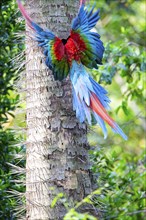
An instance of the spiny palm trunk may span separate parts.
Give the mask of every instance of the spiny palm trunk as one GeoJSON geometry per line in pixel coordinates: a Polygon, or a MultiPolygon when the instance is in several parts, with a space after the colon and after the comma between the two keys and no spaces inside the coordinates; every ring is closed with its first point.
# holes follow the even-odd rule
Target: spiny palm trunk
{"type": "MultiPolygon", "coordinates": [[[[62,192],[67,195],[70,201],[82,200],[85,196],[91,192],[91,185],[89,175],[88,146],[86,136],[86,132],[87,132],[85,124],[79,124],[72,109],[72,103],[71,88],[69,80],[62,83],[54,80],[52,75],[44,63],[44,57],[41,51],[33,41],[27,39],[26,61],[28,61],[26,65],[27,106],[27,147],[26,182],[27,220],[49,220],[62,219],[66,211],[63,205],[58,202],[54,209],[50,208],[51,203],[53,199],[58,193],[62,192]]],[[[47,27],[64,39],[68,36],[71,20],[77,13],[79,5],[79,0],[27,0],[27,10],[33,19],[35,21],[44,27],[47,27]]]]}

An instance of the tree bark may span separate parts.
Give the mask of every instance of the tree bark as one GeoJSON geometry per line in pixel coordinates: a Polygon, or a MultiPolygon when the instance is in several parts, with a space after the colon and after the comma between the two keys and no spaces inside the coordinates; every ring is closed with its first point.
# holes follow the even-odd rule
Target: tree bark
{"type": "MultiPolygon", "coordinates": [[[[27,210],[26,219],[31,220],[49,220],[62,219],[66,212],[64,205],[59,201],[54,208],[51,208],[52,200],[62,191],[66,196],[70,205],[73,206],[74,202],[82,200],[87,195],[91,192],[91,183],[89,175],[89,169],[88,146],[86,135],[87,131],[86,125],[78,122],[72,109],[72,101],[71,88],[69,79],[62,82],[55,81],[51,72],[45,65],[44,56],[41,50],[33,40],[27,38],[26,43],[26,79],[27,95],[26,99],[27,105],[27,151],[26,174],[26,208],[27,210]]],[[[76,16],[79,6],[79,0],[27,0],[27,10],[34,21],[43,27],[47,27],[60,37],[65,39],[68,35],[72,18],[76,16]]]]}

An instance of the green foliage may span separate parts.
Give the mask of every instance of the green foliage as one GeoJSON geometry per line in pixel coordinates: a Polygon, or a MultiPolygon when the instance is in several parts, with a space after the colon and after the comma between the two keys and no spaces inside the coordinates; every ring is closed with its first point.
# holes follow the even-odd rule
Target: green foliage
{"type": "MultiPolygon", "coordinates": [[[[10,165],[7,163],[11,163],[11,165],[15,165],[14,164],[19,162],[19,160],[14,159],[14,155],[18,155],[23,148],[14,147],[20,140],[20,138],[16,137],[16,135],[13,130],[10,130],[10,129],[3,131],[1,128],[0,133],[0,153],[1,151],[0,158],[0,218],[1,220],[14,219],[13,212],[14,214],[13,208],[18,205],[17,202],[17,200],[13,197],[11,198],[7,196],[9,195],[8,191],[17,190],[22,191],[22,188],[24,187],[20,187],[16,184],[14,184],[14,179],[18,178],[15,176],[17,175],[12,175],[10,165]]],[[[25,161],[20,161],[22,162],[18,165],[22,166],[24,162],[25,161]]]]}
{"type": "Polygon", "coordinates": [[[144,72],[146,64],[145,60],[144,59],[145,54],[142,48],[140,48],[136,45],[134,44],[130,44],[129,46],[128,42],[124,43],[120,42],[118,42],[114,44],[109,42],[106,46],[104,61],[105,64],[99,68],[99,75],[98,76],[100,84],[104,82],[108,84],[115,83],[120,85],[120,89],[117,88],[117,91],[123,98],[121,105],[117,108],[117,113],[122,107],[122,109],[127,116],[129,114],[128,110],[128,106],[133,100],[140,109],[142,109],[142,105],[141,104],[145,101],[144,92],[145,84],[146,82],[144,76],[144,72]],[[122,90],[124,91],[119,91],[122,90]]]}
{"type": "Polygon", "coordinates": [[[59,200],[64,197],[64,194],[63,193],[59,193],[53,200],[51,204],[51,208],[54,208],[56,204],[58,201],[59,200]]]}
{"type": "Polygon", "coordinates": [[[121,147],[117,145],[112,148],[108,148],[105,153],[105,148],[99,148],[91,153],[94,161],[94,165],[92,168],[94,172],[100,173],[98,180],[98,184],[99,188],[102,187],[101,195],[94,201],[95,206],[98,206],[98,204],[102,204],[102,209],[106,210],[103,216],[103,219],[113,219],[122,220],[126,219],[131,220],[144,219],[145,197],[145,179],[146,177],[144,171],[144,155],[143,153],[137,156],[134,152],[125,152],[125,149],[121,148],[121,147]]]}
{"type": "Polygon", "coordinates": [[[6,1],[0,4],[0,22],[1,26],[0,39],[0,52],[1,50],[0,57],[0,88],[1,86],[0,101],[1,105],[0,106],[0,125],[1,127],[3,123],[7,121],[9,113],[11,115],[12,115],[12,111],[14,111],[15,107],[18,102],[19,98],[19,94],[15,95],[12,92],[14,89],[13,85],[17,77],[16,71],[14,70],[15,66],[15,64],[13,60],[17,53],[18,54],[22,49],[21,45],[19,47],[18,41],[15,35],[17,31],[23,28],[20,26],[21,25],[16,23],[16,18],[17,18],[15,10],[16,10],[16,5],[15,7],[14,1],[6,1]]]}
{"type": "MultiPolygon", "coordinates": [[[[16,38],[15,33],[22,28],[16,21],[17,18],[15,1],[0,1],[0,25],[1,29],[0,36],[0,89],[1,87],[0,96],[0,156],[0,219],[5,220],[14,219],[13,210],[17,204],[17,200],[13,197],[8,197],[8,191],[12,190],[17,190],[22,191],[24,187],[19,187],[13,180],[15,176],[11,174],[11,166],[7,163],[11,163],[13,165],[19,161],[17,160],[14,161],[14,155],[20,153],[21,149],[20,147],[14,147],[20,140],[14,131],[10,129],[6,129],[6,122],[8,123],[10,118],[14,116],[14,112],[16,105],[19,101],[19,95],[14,93],[14,83],[18,76],[15,70],[15,63],[14,58],[22,49],[18,42],[16,38]]],[[[20,166],[25,162],[21,161],[20,166]]]]}
{"type": "Polygon", "coordinates": [[[64,220],[97,220],[97,218],[95,218],[95,217],[88,214],[89,213],[82,214],[75,211],[75,209],[71,209],[64,218],[64,220]]]}
{"type": "MultiPolygon", "coordinates": [[[[145,10],[144,12],[145,6],[145,1],[143,0],[120,0],[116,1],[112,0],[100,0],[102,1],[97,1],[96,4],[97,8],[100,8],[100,12],[101,20],[102,27],[99,30],[102,36],[102,39],[109,41],[116,42],[120,40],[125,41],[125,37],[126,39],[127,37],[129,42],[133,42],[139,45],[139,46],[143,46],[145,45],[145,41],[144,37],[145,33],[145,10]]],[[[91,2],[93,3],[96,1],[92,0],[91,2]]]]}

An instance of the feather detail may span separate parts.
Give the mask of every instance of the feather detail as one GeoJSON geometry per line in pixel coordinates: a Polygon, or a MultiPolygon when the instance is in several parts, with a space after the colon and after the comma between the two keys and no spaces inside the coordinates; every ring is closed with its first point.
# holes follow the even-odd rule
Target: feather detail
{"type": "Polygon", "coordinates": [[[17,0],[17,2],[19,9],[21,12],[27,23],[30,28],[34,29],[32,26],[32,20],[31,19],[24,8],[20,0],[17,0]]]}
{"type": "Polygon", "coordinates": [[[106,110],[107,109],[109,108],[109,104],[110,100],[107,96],[107,91],[103,88],[89,76],[84,67],[81,63],[78,63],[74,61],[70,72],[70,76],[73,88],[73,108],[76,112],[76,115],[80,122],[84,122],[87,118],[88,123],[91,124],[91,116],[92,114],[96,121],[102,129],[105,139],[107,136],[107,130],[104,121],[108,123],[114,132],[120,134],[127,141],[127,137],[122,130],[117,124],[108,114],[106,110]]]}
{"type": "Polygon", "coordinates": [[[85,49],[80,51],[80,59],[83,64],[89,68],[98,68],[97,64],[102,64],[102,60],[104,49],[104,47],[102,42],[100,39],[100,35],[97,33],[91,31],[92,28],[95,27],[96,24],[100,17],[99,16],[99,10],[93,12],[95,6],[92,7],[91,10],[89,10],[85,9],[85,5],[84,4],[85,2],[84,1],[81,5],[78,15],[73,19],[72,24],[72,28],[71,32],[72,38],[76,43],[76,44],[80,46],[80,44],[78,41],[79,37],[82,42],[84,42],[85,46],[85,49]],[[77,39],[75,34],[78,34],[78,38],[77,39]]]}
{"type": "Polygon", "coordinates": [[[107,95],[107,91],[103,88],[89,76],[85,69],[83,65],[84,65],[90,68],[97,68],[97,64],[101,64],[102,59],[104,50],[103,44],[100,39],[100,35],[91,31],[91,30],[96,24],[99,19],[99,10],[94,12],[94,6],[89,11],[85,9],[85,5],[86,0],[80,0],[80,8],[77,17],[73,19],[70,35],[67,39],[60,39],[53,34],[50,30],[45,30],[38,25],[39,24],[34,23],[25,10],[20,0],[17,0],[18,6],[27,23],[34,31],[35,39],[39,44],[38,45],[44,49],[44,54],[46,57],[46,65],[51,69],[56,80],[62,80],[67,77],[68,73],[70,73],[70,78],[72,83],[73,97],[73,110],[76,111],[76,115],[81,123],[87,119],[88,123],[91,124],[92,114],[96,121],[102,129],[104,134],[104,138],[108,137],[107,136],[107,130],[104,121],[108,123],[114,132],[120,134],[127,141],[127,137],[121,129],[107,113],[106,109],[109,109],[109,105],[110,101],[107,95]]]}
{"type": "Polygon", "coordinates": [[[85,5],[86,0],[80,0],[80,8],[84,3],[85,5]]]}
{"type": "Polygon", "coordinates": [[[46,57],[46,65],[52,70],[55,80],[63,80],[68,75],[69,71],[69,65],[65,52],[65,47],[63,44],[62,40],[55,36],[51,31],[47,29],[45,30],[39,26],[39,25],[32,21],[32,20],[27,13],[20,0],[17,0],[18,6],[27,23],[31,28],[34,32],[34,41],[35,39],[38,43],[38,46],[42,47],[44,50],[44,54],[46,57]]]}

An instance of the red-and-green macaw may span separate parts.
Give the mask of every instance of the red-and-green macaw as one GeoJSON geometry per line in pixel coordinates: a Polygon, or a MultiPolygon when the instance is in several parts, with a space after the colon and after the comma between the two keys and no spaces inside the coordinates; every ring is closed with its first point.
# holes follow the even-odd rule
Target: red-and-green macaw
{"type": "Polygon", "coordinates": [[[99,10],[94,12],[93,13],[94,7],[89,10],[85,8],[85,0],[80,0],[80,7],[77,16],[73,19],[72,23],[69,37],[66,39],[61,39],[54,34],[50,30],[46,29],[45,30],[35,23],[32,20],[26,12],[20,0],[17,0],[18,6],[21,12],[30,28],[32,28],[35,34],[36,41],[40,44],[37,44],[44,49],[44,54],[46,57],[46,65],[51,69],[54,76],[55,80],[63,80],[69,74],[72,85],[73,99],[73,110],[76,111],[76,116],[82,124],[86,119],[91,126],[91,121],[92,115],[96,121],[102,129],[104,134],[104,138],[108,137],[107,136],[107,130],[104,121],[108,123],[111,127],[114,132],[120,134],[127,141],[127,137],[122,130],[114,120],[107,113],[106,109],[109,109],[109,104],[110,100],[107,96],[107,91],[92,78],[88,73],[86,67],[90,69],[97,68],[98,64],[102,64],[102,59],[104,51],[104,47],[102,42],[98,33],[92,32],[92,29],[96,24],[99,19],[99,10]]]}

